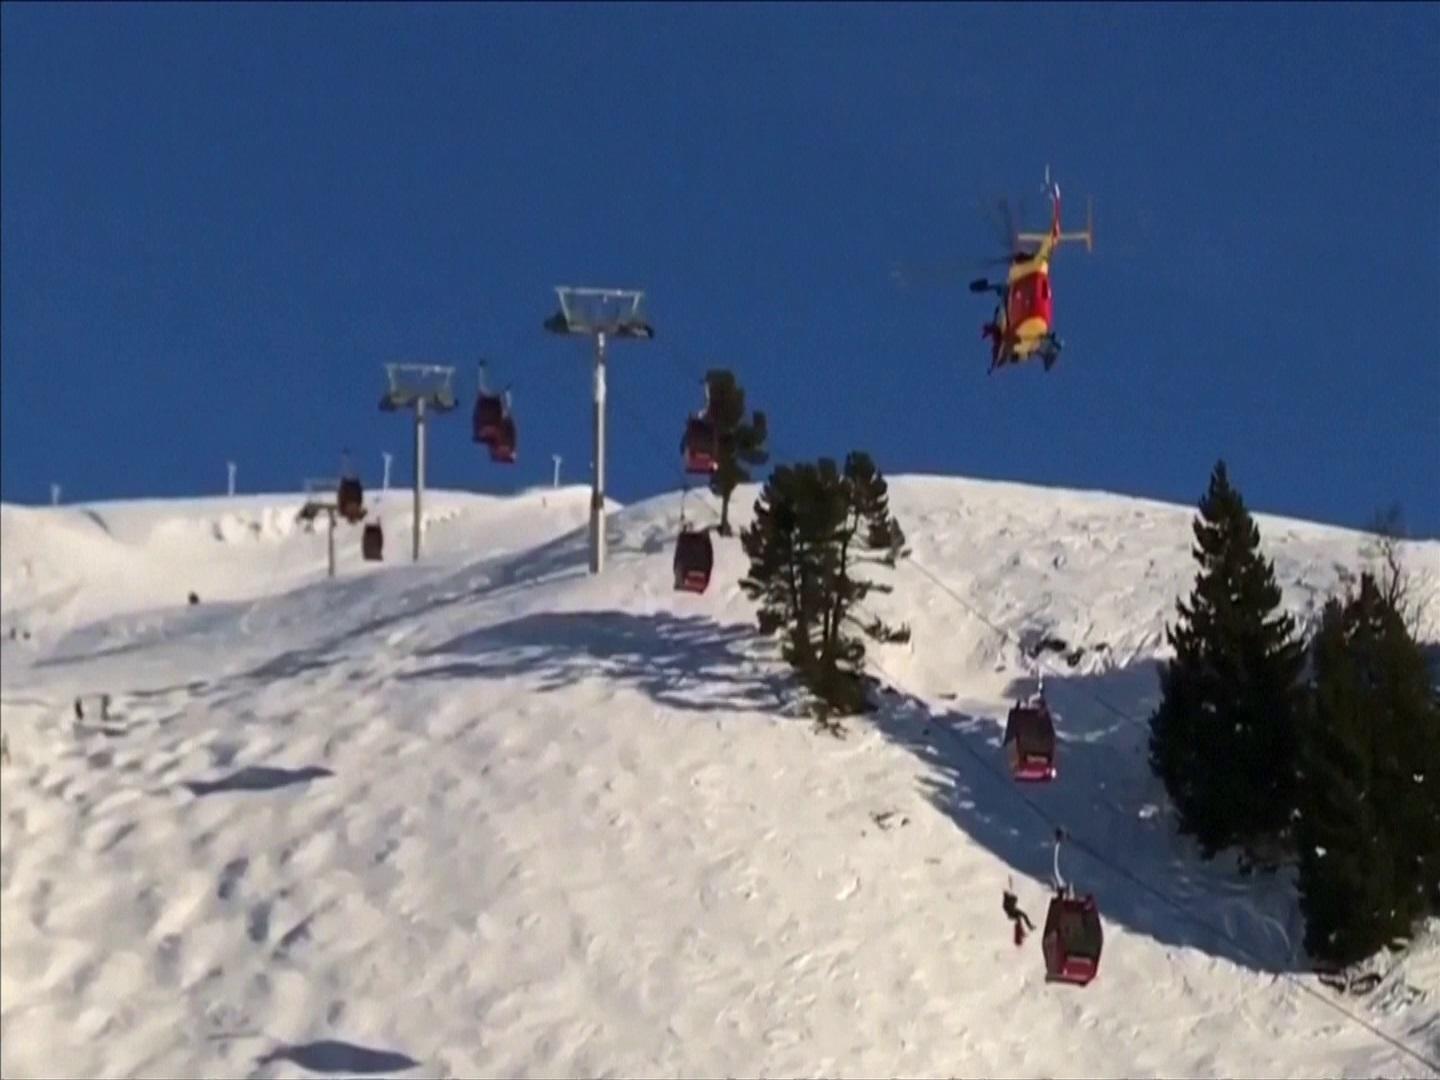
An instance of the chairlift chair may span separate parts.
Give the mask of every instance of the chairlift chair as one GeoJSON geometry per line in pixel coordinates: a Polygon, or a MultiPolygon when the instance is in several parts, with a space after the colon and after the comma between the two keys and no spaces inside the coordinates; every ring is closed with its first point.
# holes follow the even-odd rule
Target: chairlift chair
{"type": "Polygon", "coordinates": [[[1045,700],[1041,697],[1032,703],[1014,705],[1008,715],[1004,743],[1012,777],[1017,781],[1032,782],[1048,782],[1056,777],[1056,737],[1052,715],[1045,700]]]}
{"type": "Polygon", "coordinates": [[[362,556],[367,561],[383,561],[383,553],[384,539],[382,527],[379,522],[375,521],[365,525],[362,535],[362,556]]]}
{"type": "Polygon", "coordinates": [[[708,529],[697,529],[683,526],[677,539],[674,557],[674,590],[703,594],[707,589],[713,568],[714,552],[708,529]]]}

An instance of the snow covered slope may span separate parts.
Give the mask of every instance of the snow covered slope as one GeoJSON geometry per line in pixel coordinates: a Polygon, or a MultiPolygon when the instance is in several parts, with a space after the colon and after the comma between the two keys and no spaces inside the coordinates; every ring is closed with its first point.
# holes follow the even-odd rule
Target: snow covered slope
{"type": "MultiPolygon", "coordinates": [[[[324,579],[324,537],[294,527],[295,497],[0,509],[4,724],[11,750],[0,809],[0,1070],[7,1076],[614,1075],[1427,1076],[1422,1064],[1306,991],[1319,985],[1298,971],[1299,924],[1284,881],[1246,881],[1176,839],[1142,751],[1165,623],[1191,582],[1190,509],[1113,496],[928,477],[892,479],[892,503],[916,551],[874,610],[913,624],[914,642],[873,650],[895,692],[884,710],[833,740],[794,715],[795,688],[769,643],[755,639],[738,540],[721,541],[711,590],[699,598],[669,588],[678,495],[622,509],[610,519],[611,562],[600,579],[585,574],[584,490],[495,498],[436,492],[425,561],[408,563],[408,519],[386,517],[388,562],[361,564],[356,530],[344,535],[338,580],[324,579]],[[1054,822],[1073,831],[1062,869],[1104,909],[1106,944],[1099,978],[1084,990],[1046,985],[1036,936],[1016,950],[999,899],[1008,878],[1033,917],[1043,918],[1054,822]],[[1032,683],[1040,655],[1063,737],[1057,783],[1018,791],[999,771],[999,738],[1008,702],[1032,683]],[[72,715],[75,694],[112,693],[109,717],[72,715]]],[[[1440,1055],[1440,931],[1344,1008],[1433,1058],[1440,1055]]],[[[1304,617],[1359,559],[1359,534],[1262,515],[1259,522],[1291,607],[1304,617]]],[[[1440,543],[1406,548],[1421,591],[1440,594],[1440,543]]],[[[748,520],[754,488],[736,493],[739,522],[748,520]]]]}

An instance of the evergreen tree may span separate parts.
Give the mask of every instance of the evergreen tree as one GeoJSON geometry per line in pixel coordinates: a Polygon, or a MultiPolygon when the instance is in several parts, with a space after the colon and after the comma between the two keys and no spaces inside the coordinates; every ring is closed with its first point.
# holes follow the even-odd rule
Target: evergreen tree
{"type": "Polygon", "coordinates": [[[1333,599],[1326,607],[1312,650],[1314,690],[1302,728],[1298,836],[1301,907],[1306,919],[1305,945],[1313,958],[1343,967],[1408,934],[1417,919],[1440,912],[1440,705],[1429,683],[1423,655],[1410,634],[1388,583],[1366,573],[1345,604],[1333,599]]]}
{"type": "Polygon", "coordinates": [[[1179,815],[1181,832],[1195,836],[1206,859],[1231,846],[1240,846],[1243,864],[1273,864],[1276,843],[1286,841],[1294,805],[1296,761],[1296,724],[1303,699],[1299,682],[1305,658],[1291,617],[1277,611],[1282,597],[1270,563],[1259,553],[1260,533],[1221,461],[1215,467],[1193,528],[1196,543],[1192,551],[1200,567],[1188,602],[1178,601],[1179,621],[1166,632],[1176,657],[1161,669],[1162,702],[1151,720],[1151,765],[1165,784],[1179,815]]]}
{"type": "Polygon", "coordinates": [[[749,483],[752,478],[747,466],[764,465],[768,460],[767,442],[768,428],[766,414],[756,410],[747,423],[745,419],[746,400],[744,389],[728,369],[711,369],[706,376],[708,395],[707,414],[716,431],[716,468],[710,479],[711,490],[721,501],[721,519],[716,531],[728,537],[732,532],[728,519],[728,507],[734,490],[740,483],[749,483]]]}
{"type": "Polygon", "coordinates": [[[908,627],[891,628],[877,618],[860,623],[853,611],[872,591],[890,592],[890,586],[856,575],[860,567],[869,563],[892,567],[902,553],[904,534],[888,506],[888,486],[868,455],[857,451],[848,456],[842,473],[828,457],[811,464],[776,467],[756,502],[754,522],[742,532],[742,544],[750,560],[750,574],[740,583],[747,595],[760,601],[758,620],[762,633],[783,633],[783,653],[821,701],[843,713],[859,712],[866,706],[859,674],[866,650],[852,629],[879,641],[908,641],[908,627]]]}

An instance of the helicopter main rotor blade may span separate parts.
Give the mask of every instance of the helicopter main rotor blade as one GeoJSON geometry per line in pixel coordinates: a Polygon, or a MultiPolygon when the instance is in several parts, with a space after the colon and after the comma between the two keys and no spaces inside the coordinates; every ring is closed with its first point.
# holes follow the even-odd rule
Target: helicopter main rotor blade
{"type": "Polygon", "coordinates": [[[953,280],[970,273],[971,267],[968,261],[957,259],[931,263],[898,263],[892,268],[890,277],[902,288],[912,284],[931,283],[953,280]]]}
{"type": "Polygon", "coordinates": [[[1007,198],[1001,197],[999,204],[1003,216],[1004,238],[1004,244],[1007,250],[1013,251],[1017,244],[1017,231],[1013,214],[1007,198]]]}

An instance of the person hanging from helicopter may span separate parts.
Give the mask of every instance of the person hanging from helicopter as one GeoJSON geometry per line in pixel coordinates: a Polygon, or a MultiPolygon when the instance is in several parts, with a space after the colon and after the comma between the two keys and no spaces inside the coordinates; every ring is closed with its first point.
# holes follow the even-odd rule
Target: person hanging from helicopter
{"type": "Polygon", "coordinates": [[[1035,930],[1035,925],[1026,912],[1018,906],[1018,898],[1013,891],[1013,878],[1008,878],[1007,886],[1003,893],[1002,908],[1005,914],[1013,923],[1013,937],[1014,943],[1017,947],[1022,946],[1027,933],[1035,930]]]}
{"type": "Polygon", "coordinates": [[[992,359],[987,374],[999,366],[1004,348],[1004,336],[1003,323],[1005,304],[1002,292],[1002,300],[996,307],[991,321],[983,325],[981,334],[982,340],[988,338],[991,342],[992,359]]]}

